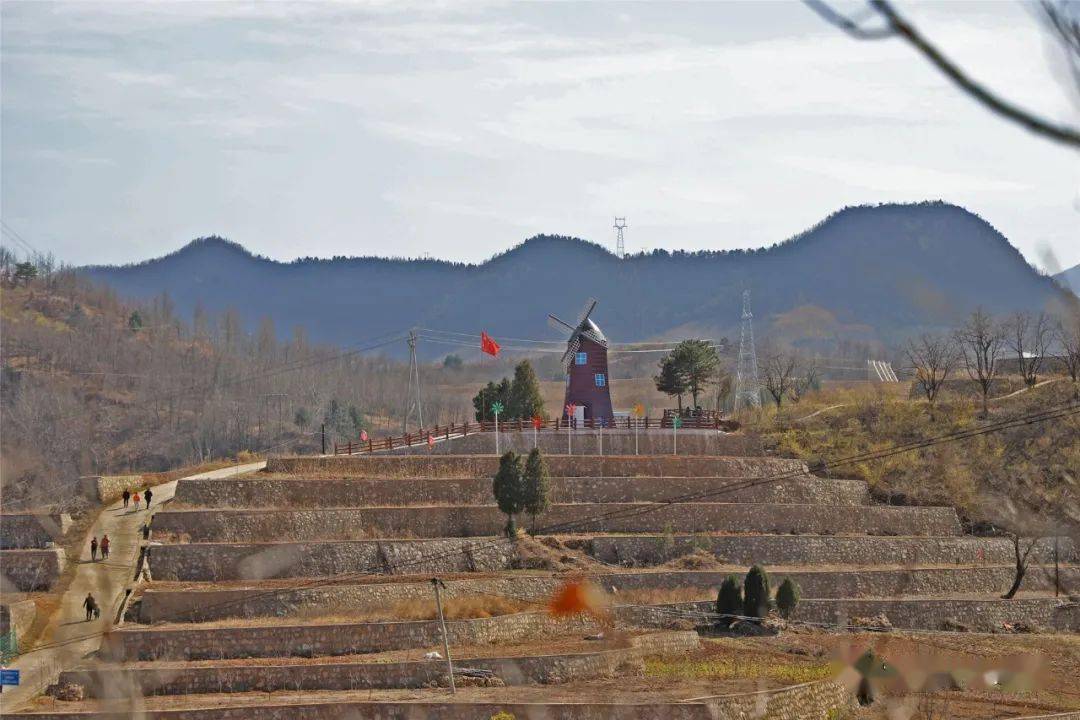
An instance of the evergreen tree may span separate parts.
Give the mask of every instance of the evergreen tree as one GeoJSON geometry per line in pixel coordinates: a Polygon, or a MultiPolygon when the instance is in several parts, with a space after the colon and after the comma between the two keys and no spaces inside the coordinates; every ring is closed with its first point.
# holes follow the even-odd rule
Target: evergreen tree
{"type": "Polygon", "coordinates": [[[725,627],[730,625],[735,618],[725,616],[743,615],[743,597],[737,576],[730,575],[721,583],[716,602],[716,613],[722,616],[718,623],[725,627]]]}
{"type": "Polygon", "coordinates": [[[24,285],[29,283],[29,281],[37,277],[38,273],[37,267],[33,263],[28,261],[28,262],[17,263],[15,266],[14,278],[17,283],[22,282],[24,285]]]}
{"type": "Polygon", "coordinates": [[[682,408],[682,396],[686,391],[685,379],[679,373],[673,357],[670,353],[659,362],[659,374],[653,377],[657,390],[671,396],[678,397],[678,408],[681,414],[682,408]]]}
{"type": "Polygon", "coordinates": [[[781,614],[784,618],[788,618],[797,606],[801,595],[801,591],[797,583],[786,577],[778,589],[776,595],[776,605],[781,614]]]}
{"type": "MultiPolygon", "coordinates": [[[[492,404],[498,400],[505,409],[509,407],[511,388],[511,381],[504,377],[498,384],[490,382],[473,397],[474,416],[477,421],[490,421],[494,417],[491,411],[492,404]]],[[[501,420],[507,419],[509,415],[505,411],[499,415],[501,420]]]]}
{"type": "Polygon", "coordinates": [[[748,572],[744,581],[743,603],[744,615],[756,617],[766,617],[771,606],[769,577],[763,567],[755,564],[748,572]]]}
{"type": "Polygon", "coordinates": [[[142,329],[144,325],[143,319],[139,311],[135,310],[130,315],[128,321],[128,328],[134,333],[142,329]]]}
{"type": "Polygon", "coordinates": [[[545,462],[539,449],[535,448],[529,453],[525,464],[523,478],[523,508],[531,517],[534,530],[536,517],[546,511],[550,503],[550,476],[545,462]]]}
{"type": "Polygon", "coordinates": [[[543,401],[538,380],[535,372],[528,360],[524,360],[516,365],[507,405],[507,418],[530,419],[537,415],[546,418],[543,401]]]}
{"type": "Polygon", "coordinates": [[[306,408],[302,407],[297,409],[294,418],[294,423],[298,428],[302,430],[308,426],[311,422],[311,414],[306,408]]]}
{"type": "Polygon", "coordinates": [[[493,479],[493,494],[500,510],[507,515],[508,519],[505,529],[508,537],[514,537],[516,533],[516,526],[514,516],[523,510],[523,492],[522,465],[520,455],[512,451],[508,451],[500,459],[499,469],[493,479]]]}
{"type": "Polygon", "coordinates": [[[714,347],[706,340],[691,339],[680,342],[671,353],[677,374],[682,378],[686,391],[691,394],[694,406],[698,407],[698,397],[708,386],[716,382],[719,363],[719,357],[714,347]]]}

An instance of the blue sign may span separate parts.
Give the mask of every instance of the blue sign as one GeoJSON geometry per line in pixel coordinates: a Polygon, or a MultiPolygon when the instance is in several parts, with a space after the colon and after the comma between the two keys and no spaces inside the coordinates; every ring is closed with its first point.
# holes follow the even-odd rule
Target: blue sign
{"type": "Polygon", "coordinates": [[[20,684],[20,670],[16,669],[0,669],[0,685],[7,685],[16,686],[20,684]]]}

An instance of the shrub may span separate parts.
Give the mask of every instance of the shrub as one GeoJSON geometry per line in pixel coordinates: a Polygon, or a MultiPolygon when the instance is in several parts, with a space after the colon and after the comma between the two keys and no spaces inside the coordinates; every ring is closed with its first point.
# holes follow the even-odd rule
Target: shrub
{"type": "Polygon", "coordinates": [[[770,593],[770,581],[764,568],[759,565],[754,565],[748,572],[744,581],[743,603],[744,615],[758,617],[766,617],[771,606],[770,593]]]}
{"type": "Polygon", "coordinates": [[[500,466],[493,480],[493,493],[500,510],[508,516],[506,532],[509,537],[513,537],[516,533],[516,527],[514,516],[523,510],[523,494],[522,465],[520,455],[512,451],[508,451],[500,459],[500,466]]]}
{"type": "Polygon", "coordinates": [[[788,618],[796,608],[800,599],[801,592],[798,584],[789,578],[785,578],[778,588],[776,595],[776,605],[781,614],[784,618],[788,618]]]}
{"type": "MultiPolygon", "coordinates": [[[[742,591],[735,575],[730,575],[721,583],[716,602],[716,613],[723,616],[741,615],[743,610],[743,602],[742,591]]],[[[730,625],[734,618],[721,616],[719,624],[725,626],[730,625]]]]}

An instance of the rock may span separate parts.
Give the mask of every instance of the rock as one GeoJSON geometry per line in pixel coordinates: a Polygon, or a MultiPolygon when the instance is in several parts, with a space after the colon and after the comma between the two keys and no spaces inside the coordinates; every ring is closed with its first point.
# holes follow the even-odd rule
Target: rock
{"type": "Polygon", "coordinates": [[[82,685],[71,683],[51,685],[46,693],[61,701],[72,702],[82,701],[85,696],[85,690],[82,685]]]}

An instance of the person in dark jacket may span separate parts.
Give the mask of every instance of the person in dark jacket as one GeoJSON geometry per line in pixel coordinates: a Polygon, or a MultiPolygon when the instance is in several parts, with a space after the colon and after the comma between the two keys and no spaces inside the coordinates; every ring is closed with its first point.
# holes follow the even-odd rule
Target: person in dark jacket
{"type": "Polygon", "coordinates": [[[86,613],[86,622],[91,620],[97,615],[97,605],[96,601],[91,593],[88,593],[83,603],[86,613]]]}
{"type": "Polygon", "coordinates": [[[97,560],[98,541],[95,535],[91,541],[90,546],[92,562],[97,560]]]}
{"type": "Polygon", "coordinates": [[[145,501],[145,505],[148,510],[150,507],[151,501],[153,494],[150,488],[147,488],[143,494],[145,501]]]}
{"type": "Polygon", "coordinates": [[[122,494],[123,506],[124,508],[128,508],[131,496],[131,491],[125,488],[122,494]]]}

